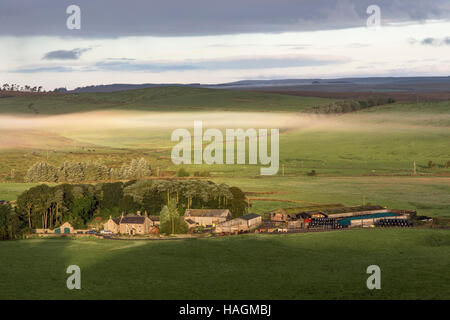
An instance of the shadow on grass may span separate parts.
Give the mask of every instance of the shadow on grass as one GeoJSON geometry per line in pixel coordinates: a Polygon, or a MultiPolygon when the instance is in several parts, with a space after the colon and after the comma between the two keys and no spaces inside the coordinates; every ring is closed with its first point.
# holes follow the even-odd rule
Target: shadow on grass
{"type": "Polygon", "coordinates": [[[1,271],[15,267],[12,280],[7,282],[11,293],[9,297],[0,284],[2,298],[49,299],[262,299],[448,299],[450,295],[450,280],[447,272],[450,262],[448,243],[450,232],[441,230],[392,229],[388,230],[362,230],[342,232],[283,235],[247,235],[183,241],[47,240],[32,243],[20,242],[16,249],[0,244],[0,252],[12,258],[12,264],[0,263],[1,271]],[[65,284],[67,277],[65,270],[69,264],[79,265],[82,273],[82,289],[69,291],[65,284]],[[382,274],[382,289],[370,291],[366,286],[366,268],[373,264],[380,265],[382,274]]]}

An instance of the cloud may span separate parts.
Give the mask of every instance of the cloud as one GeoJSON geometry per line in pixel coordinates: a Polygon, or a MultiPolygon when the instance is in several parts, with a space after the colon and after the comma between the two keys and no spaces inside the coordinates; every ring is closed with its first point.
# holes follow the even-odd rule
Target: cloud
{"type": "MultiPolygon", "coordinates": [[[[27,35],[45,35],[81,37],[109,37],[150,35],[161,36],[182,36],[299,31],[335,29],[365,26],[368,16],[365,9],[375,1],[371,0],[235,0],[222,1],[200,0],[126,0],[79,0],[75,3],[81,7],[81,30],[68,30],[65,23],[68,16],[65,9],[74,2],[67,0],[56,1],[52,0],[1,0],[0,5],[0,35],[22,36],[27,35]]],[[[450,19],[450,4],[448,0],[376,0],[376,4],[381,8],[382,23],[390,23],[431,19],[450,19]]]]}
{"type": "Polygon", "coordinates": [[[322,57],[300,56],[286,56],[272,57],[237,57],[226,59],[218,59],[190,60],[183,63],[171,63],[155,62],[149,63],[122,61],[106,62],[99,62],[95,64],[94,69],[104,71],[144,71],[157,72],[174,71],[197,70],[235,70],[281,68],[303,67],[310,66],[319,66],[331,64],[338,64],[348,62],[350,59],[338,57],[322,57]]]}
{"type": "Polygon", "coordinates": [[[70,72],[74,71],[71,67],[59,66],[40,66],[38,67],[19,68],[12,71],[10,72],[19,73],[35,73],[54,72],[70,72]]]}
{"type": "Polygon", "coordinates": [[[78,60],[84,52],[91,50],[91,48],[85,48],[83,49],[77,48],[70,50],[58,50],[49,52],[44,55],[42,59],[45,60],[78,60]]]}
{"type": "Polygon", "coordinates": [[[422,45],[427,46],[435,46],[433,47],[441,46],[450,45],[450,37],[442,38],[441,38],[428,37],[421,40],[417,40],[413,38],[409,39],[408,42],[413,45],[419,43],[422,45]]]}
{"type": "Polygon", "coordinates": [[[237,57],[225,59],[217,59],[187,60],[183,62],[162,62],[158,61],[150,62],[141,62],[130,59],[108,59],[80,68],[75,68],[64,66],[44,66],[20,68],[13,71],[20,73],[55,72],[68,72],[79,71],[92,72],[103,71],[126,72],[159,72],[178,71],[197,70],[201,71],[226,70],[256,70],[276,68],[290,68],[339,64],[350,62],[349,58],[342,57],[324,56],[289,55],[283,56],[251,56],[237,57]]]}

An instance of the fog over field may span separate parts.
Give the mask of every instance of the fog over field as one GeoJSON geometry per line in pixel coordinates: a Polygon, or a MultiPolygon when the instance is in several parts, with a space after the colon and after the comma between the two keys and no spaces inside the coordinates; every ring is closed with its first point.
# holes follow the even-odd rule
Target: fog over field
{"type": "Polygon", "coordinates": [[[355,114],[333,115],[326,115],[299,113],[249,112],[151,112],[129,111],[96,111],[92,112],[50,116],[34,116],[0,115],[1,130],[55,130],[59,129],[70,130],[114,129],[161,128],[169,129],[182,128],[191,128],[194,121],[203,121],[204,127],[227,128],[275,128],[284,129],[317,128],[327,128],[347,130],[361,129],[368,129],[372,126],[379,126],[391,122],[403,126],[413,125],[418,126],[432,124],[438,127],[443,125],[443,122],[450,121],[450,114],[422,113],[405,114],[392,112],[386,113],[368,113],[364,112],[355,114]]]}

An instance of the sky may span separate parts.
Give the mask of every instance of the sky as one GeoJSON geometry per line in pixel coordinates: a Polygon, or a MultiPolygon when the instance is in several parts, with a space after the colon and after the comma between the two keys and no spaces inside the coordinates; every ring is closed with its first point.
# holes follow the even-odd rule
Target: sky
{"type": "Polygon", "coordinates": [[[167,0],[163,1],[145,0],[1,0],[0,8],[0,83],[15,83],[20,85],[43,86],[47,91],[59,86],[71,89],[82,86],[118,83],[197,83],[210,84],[252,79],[291,79],[384,76],[450,76],[450,0],[230,0],[224,1],[208,0],[167,0]],[[77,5],[80,10],[79,18],[75,17],[70,5],[77,5]],[[379,21],[375,11],[367,9],[374,4],[380,9],[379,21]]]}

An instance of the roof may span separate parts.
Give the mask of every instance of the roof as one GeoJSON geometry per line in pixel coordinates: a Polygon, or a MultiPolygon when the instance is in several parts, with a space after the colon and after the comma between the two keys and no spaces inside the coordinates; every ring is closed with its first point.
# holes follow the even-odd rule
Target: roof
{"type": "Polygon", "coordinates": [[[210,217],[226,217],[231,214],[230,210],[228,209],[187,209],[185,212],[184,216],[191,216],[210,217]]]}
{"type": "Polygon", "coordinates": [[[160,221],[160,216],[152,215],[153,216],[149,216],[149,219],[153,221],[160,221]]]}
{"type": "Polygon", "coordinates": [[[246,220],[251,220],[262,216],[259,216],[261,215],[255,214],[251,213],[253,214],[246,214],[238,218],[246,220]]]}
{"type": "Polygon", "coordinates": [[[67,221],[63,223],[60,227],[67,227],[65,228],[69,227],[72,227],[72,225],[68,222],[67,221]]]}
{"type": "Polygon", "coordinates": [[[120,222],[121,217],[118,217],[110,219],[116,224],[118,225],[120,222]]]}
{"type": "Polygon", "coordinates": [[[190,224],[195,224],[195,222],[194,221],[190,219],[186,219],[185,221],[190,224]]]}
{"type": "Polygon", "coordinates": [[[145,217],[136,215],[130,215],[123,217],[120,221],[121,225],[122,223],[127,224],[143,224],[145,221],[145,217]]]}

